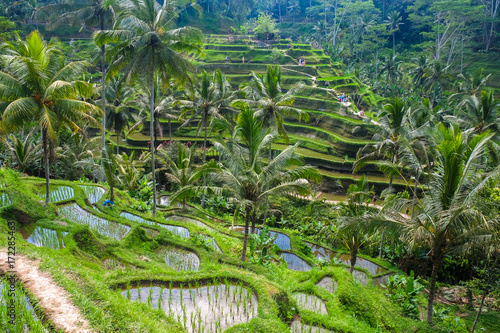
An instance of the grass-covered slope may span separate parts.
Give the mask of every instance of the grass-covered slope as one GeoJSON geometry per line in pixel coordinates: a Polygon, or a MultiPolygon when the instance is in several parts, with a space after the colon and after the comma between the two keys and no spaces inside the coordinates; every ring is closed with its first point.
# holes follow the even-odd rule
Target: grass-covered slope
{"type": "MultiPolygon", "coordinates": [[[[24,179],[18,174],[4,169],[1,173],[7,184],[0,191],[9,195],[12,202],[0,208],[0,243],[6,245],[8,223],[15,225],[15,239],[17,252],[33,259],[40,259],[40,268],[53,277],[55,283],[64,288],[96,332],[181,332],[186,320],[182,313],[175,313],[156,309],[157,295],[147,293],[151,286],[166,293],[182,286],[184,290],[229,285],[254,295],[258,301],[254,314],[236,315],[236,308],[243,306],[232,302],[232,294],[212,294],[214,304],[232,303],[231,309],[224,316],[246,319],[227,328],[223,317],[218,324],[229,332],[289,332],[292,321],[340,332],[433,332],[424,322],[404,318],[398,305],[390,303],[381,289],[371,286],[371,279],[383,274],[374,275],[366,268],[356,267],[358,273],[366,277],[367,287],[360,283],[349,274],[343,261],[322,267],[316,265],[314,255],[297,231],[279,230],[290,239],[291,249],[283,252],[293,254],[308,264],[312,269],[303,272],[287,269],[287,262],[276,262],[268,268],[240,261],[238,257],[242,246],[242,235],[229,229],[230,225],[225,221],[211,217],[205,211],[193,208],[187,213],[174,208],[165,209],[155,218],[148,213],[139,211],[140,205],[123,192],[117,190],[115,206],[103,207],[102,202],[110,196],[106,191],[94,207],[80,185],[93,185],[54,180],[51,184],[73,188],[74,196],[69,195],[45,207],[37,195],[43,180],[34,178],[24,179]],[[128,233],[120,240],[105,237],[99,227],[83,225],[79,217],[65,218],[61,213],[66,204],[79,206],[89,214],[110,222],[131,227],[128,233]],[[56,250],[46,246],[37,247],[27,242],[17,230],[28,225],[65,233],[64,246],[56,250]],[[199,259],[198,271],[178,271],[165,263],[163,252],[166,248],[194,252],[199,259]],[[312,311],[295,301],[297,293],[304,293],[319,298],[327,311],[327,315],[312,311]],[[336,290],[332,293],[316,284],[326,275],[338,283],[336,290]],[[222,252],[217,251],[200,240],[201,235],[213,238],[222,252]],[[186,228],[191,237],[171,232],[165,225],[186,228]],[[133,296],[140,294],[143,302],[134,302],[127,299],[127,292],[133,296]],[[123,217],[124,212],[134,214],[135,218],[123,217]]],[[[383,275],[394,272],[393,268],[382,262],[376,262],[384,267],[383,275]]],[[[216,323],[209,329],[207,324],[204,332],[215,332],[216,323]]],[[[203,293],[191,298],[203,300],[203,293]]],[[[221,307],[212,306],[212,311],[221,311],[221,307]]]]}

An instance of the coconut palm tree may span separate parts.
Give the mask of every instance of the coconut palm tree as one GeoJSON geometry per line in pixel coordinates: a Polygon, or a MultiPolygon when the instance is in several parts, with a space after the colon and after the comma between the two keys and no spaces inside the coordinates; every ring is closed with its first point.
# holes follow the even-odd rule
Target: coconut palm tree
{"type": "MultiPolygon", "coordinates": [[[[168,82],[171,77],[182,83],[188,80],[188,72],[194,71],[194,67],[183,54],[193,52],[202,53],[202,35],[199,30],[191,27],[173,28],[174,23],[180,12],[186,9],[191,2],[186,0],[165,0],[162,5],[155,0],[123,0],[120,5],[123,10],[115,22],[114,30],[100,31],[95,34],[96,43],[100,45],[111,42],[118,43],[111,55],[115,60],[113,70],[121,68],[124,73],[124,79],[128,83],[134,78],[140,78],[142,83],[149,87],[150,97],[150,130],[151,142],[154,143],[154,121],[155,79],[156,75],[162,82],[168,82]]],[[[151,154],[153,197],[153,215],[156,216],[156,206],[157,202],[155,166],[155,144],[151,144],[151,154]]]]}
{"type": "MultiPolygon", "coordinates": [[[[181,126],[187,125],[193,120],[201,117],[198,127],[198,135],[203,128],[204,130],[203,164],[206,162],[207,140],[208,127],[211,120],[216,119],[223,121],[227,120],[223,115],[234,111],[230,106],[235,94],[232,90],[229,83],[221,71],[217,70],[210,76],[206,71],[202,71],[199,82],[199,86],[191,86],[187,94],[189,100],[180,100],[179,102],[183,111],[181,118],[189,117],[181,126]]],[[[201,205],[204,207],[206,194],[203,194],[201,205]]]]}
{"type": "Polygon", "coordinates": [[[195,86],[191,85],[187,93],[188,100],[180,100],[179,103],[183,111],[181,118],[186,119],[182,126],[187,125],[195,119],[201,118],[198,127],[198,134],[204,129],[204,140],[203,163],[207,162],[206,161],[207,137],[209,124],[212,119],[216,118],[220,120],[225,120],[224,114],[236,111],[230,106],[235,94],[223,73],[219,70],[214,71],[212,75],[203,70],[199,78],[199,85],[195,86]]]}
{"type": "Polygon", "coordinates": [[[437,275],[443,259],[447,254],[467,251],[476,244],[488,241],[498,225],[498,218],[492,219],[488,216],[492,208],[487,200],[483,200],[481,196],[484,192],[500,174],[500,166],[487,175],[477,172],[484,168],[484,161],[482,157],[491,134],[484,133],[471,138],[461,132],[457,126],[447,128],[441,123],[435,131],[437,141],[435,162],[436,166],[428,184],[429,190],[425,192],[423,198],[406,199],[402,197],[396,198],[384,207],[381,215],[370,219],[372,225],[389,225],[400,231],[403,238],[411,248],[422,247],[430,249],[430,257],[433,264],[429,287],[429,293],[427,311],[427,321],[432,323],[434,295],[435,297],[437,275]],[[397,213],[406,207],[414,204],[416,210],[412,217],[397,213]]]}
{"type": "Polygon", "coordinates": [[[120,136],[125,129],[138,125],[137,117],[138,119],[140,116],[140,109],[136,103],[138,96],[135,90],[125,84],[117,78],[112,78],[106,88],[106,116],[107,120],[106,125],[108,129],[113,129],[117,138],[117,150],[116,154],[119,154],[120,136]]]}
{"type": "MultiPolygon", "coordinates": [[[[285,93],[282,92],[281,84],[281,66],[267,66],[266,74],[259,74],[252,71],[252,82],[242,90],[246,93],[246,99],[242,100],[237,100],[232,104],[237,105],[246,104],[253,108],[257,109],[256,116],[262,121],[262,125],[276,131],[284,140],[288,145],[288,137],[284,125],[284,117],[290,117],[300,120],[302,119],[307,122],[310,116],[304,111],[292,106],[296,95],[303,89],[304,85],[302,82],[297,83],[289,90],[285,93]]],[[[271,143],[269,143],[269,160],[272,160],[272,154],[271,143]]]]}
{"type": "MultiPolygon", "coordinates": [[[[187,210],[187,201],[196,195],[196,186],[199,180],[207,173],[218,171],[217,163],[213,162],[205,163],[201,166],[195,165],[195,146],[187,147],[179,141],[174,147],[158,150],[158,162],[168,170],[166,175],[170,182],[179,185],[179,191],[171,196],[171,203],[182,201],[184,210],[187,210]]],[[[162,169],[157,170],[161,171],[162,169]]]]}
{"type": "Polygon", "coordinates": [[[392,35],[393,43],[393,51],[392,51],[394,55],[396,54],[395,49],[395,33],[401,29],[399,27],[402,23],[402,18],[399,12],[398,11],[394,11],[390,13],[389,13],[385,22],[392,35]]]}
{"type": "Polygon", "coordinates": [[[457,119],[468,129],[472,129],[477,133],[481,134],[488,130],[496,134],[500,134],[500,103],[495,101],[493,91],[480,91],[480,96],[472,95],[464,99],[458,106],[460,109],[457,119]]]}
{"type": "MultiPolygon", "coordinates": [[[[101,31],[113,24],[117,7],[116,0],[89,0],[77,1],[73,0],[70,2],[62,2],[48,7],[53,13],[52,15],[54,18],[47,28],[52,29],[63,25],[81,26],[82,29],[88,27],[97,27],[101,31]]],[[[106,134],[105,130],[107,127],[106,123],[105,100],[106,90],[107,72],[105,54],[106,56],[106,44],[96,40],[95,43],[100,49],[101,81],[101,109],[103,110],[102,121],[101,149],[104,153],[105,147],[106,134]]]]}
{"type": "Polygon", "coordinates": [[[382,113],[382,117],[379,122],[379,128],[373,136],[374,144],[370,143],[366,145],[358,151],[356,160],[353,166],[353,172],[359,171],[368,161],[377,160],[389,160],[385,165],[385,169],[390,174],[389,188],[392,188],[394,174],[397,173],[398,164],[400,163],[405,151],[409,144],[409,137],[408,118],[411,110],[409,106],[398,98],[394,98],[389,103],[385,105],[382,113]]]}
{"type": "MultiPolygon", "coordinates": [[[[400,68],[401,61],[397,60],[397,56],[392,53],[387,56],[379,74],[379,77],[383,75],[385,73],[387,80],[388,80],[394,84],[402,75],[400,68]]],[[[388,85],[386,82],[384,94],[385,92],[386,94],[388,85]]]]}
{"type": "Polygon", "coordinates": [[[289,147],[282,151],[275,159],[264,165],[262,161],[262,153],[270,143],[275,139],[275,135],[267,132],[253,110],[245,107],[238,116],[237,125],[230,140],[225,140],[221,138],[216,138],[214,146],[221,156],[223,165],[220,169],[218,175],[224,186],[217,188],[212,188],[219,194],[226,193],[235,203],[235,221],[242,211],[245,218],[245,227],[243,249],[240,260],[245,260],[249,230],[249,224],[255,229],[255,224],[265,202],[271,197],[294,194],[303,195],[310,195],[309,182],[305,179],[319,180],[320,176],[315,168],[308,166],[303,166],[301,157],[295,152],[298,144],[289,147]]]}
{"type": "Polygon", "coordinates": [[[43,148],[45,163],[46,193],[46,205],[49,201],[50,185],[49,145],[52,146],[57,140],[58,129],[66,128],[76,133],[82,131],[78,124],[82,120],[95,121],[91,113],[96,113],[100,110],[93,105],[80,99],[80,96],[90,96],[93,88],[88,83],[80,81],[71,81],[82,73],[87,65],[83,62],[71,62],[66,64],[59,50],[53,43],[44,41],[38,31],[34,31],[23,41],[18,35],[14,41],[3,44],[3,53],[0,58],[4,71],[0,71],[0,99],[7,101],[3,106],[1,122],[3,128],[7,131],[12,131],[22,127],[29,123],[34,122],[41,126],[43,148]]]}

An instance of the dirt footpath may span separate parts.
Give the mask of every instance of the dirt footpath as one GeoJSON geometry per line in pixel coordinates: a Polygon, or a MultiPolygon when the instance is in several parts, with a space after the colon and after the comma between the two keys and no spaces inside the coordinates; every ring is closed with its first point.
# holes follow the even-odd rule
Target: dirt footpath
{"type": "MultiPolygon", "coordinates": [[[[35,296],[43,310],[45,315],[58,328],[65,332],[78,333],[91,333],[90,326],[87,320],[81,314],[78,308],[72,302],[67,292],[61,287],[57,285],[49,274],[39,270],[39,266],[40,260],[34,261],[27,259],[25,255],[16,254],[16,265],[17,277],[25,287],[35,296]]],[[[5,272],[8,270],[7,257],[7,249],[0,249],[0,272],[5,272]]]]}

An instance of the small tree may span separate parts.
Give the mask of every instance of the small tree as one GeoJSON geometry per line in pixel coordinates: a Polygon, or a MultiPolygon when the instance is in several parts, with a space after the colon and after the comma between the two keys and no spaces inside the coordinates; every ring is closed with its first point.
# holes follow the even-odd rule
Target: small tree
{"type": "Polygon", "coordinates": [[[471,333],[473,333],[477,324],[480,315],[482,311],[485,299],[490,293],[495,292],[500,292],[500,269],[498,266],[498,260],[492,261],[490,260],[486,262],[485,267],[481,269],[477,267],[473,268],[478,272],[478,277],[471,280],[466,283],[467,287],[477,293],[482,295],[479,308],[474,321],[473,325],[471,329],[471,333]]]}
{"type": "Polygon", "coordinates": [[[272,18],[272,16],[268,14],[262,13],[264,14],[259,14],[259,16],[256,22],[257,26],[254,30],[254,32],[258,34],[257,35],[259,39],[265,39],[267,40],[276,38],[275,34],[279,33],[279,29],[277,27],[276,20],[272,18]]]}

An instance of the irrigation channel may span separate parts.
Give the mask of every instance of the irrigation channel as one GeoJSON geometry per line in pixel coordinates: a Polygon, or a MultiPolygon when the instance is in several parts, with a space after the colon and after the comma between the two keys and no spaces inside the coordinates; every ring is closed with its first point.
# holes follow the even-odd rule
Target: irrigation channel
{"type": "Polygon", "coordinates": [[[71,221],[79,224],[88,225],[92,229],[96,230],[97,232],[101,234],[115,239],[120,240],[129,232],[131,228],[129,226],[106,220],[95,215],[90,213],[83,209],[75,203],[58,208],[61,215],[71,221]]]}
{"type": "Polygon", "coordinates": [[[37,226],[33,224],[28,226],[20,228],[19,231],[24,239],[29,243],[34,245],[38,247],[46,247],[57,250],[65,247],[64,242],[64,238],[68,233],[45,228],[37,226]]]}
{"type": "Polygon", "coordinates": [[[232,326],[249,321],[258,314],[258,300],[250,288],[245,287],[242,283],[236,285],[228,283],[219,283],[215,282],[205,286],[187,284],[176,287],[170,286],[129,287],[125,290],[121,291],[121,295],[132,301],[139,301],[147,304],[153,309],[163,309],[166,314],[177,319],[187,331],[193,333],[197,332],[216,333],[222,332],[232,326]]]}

